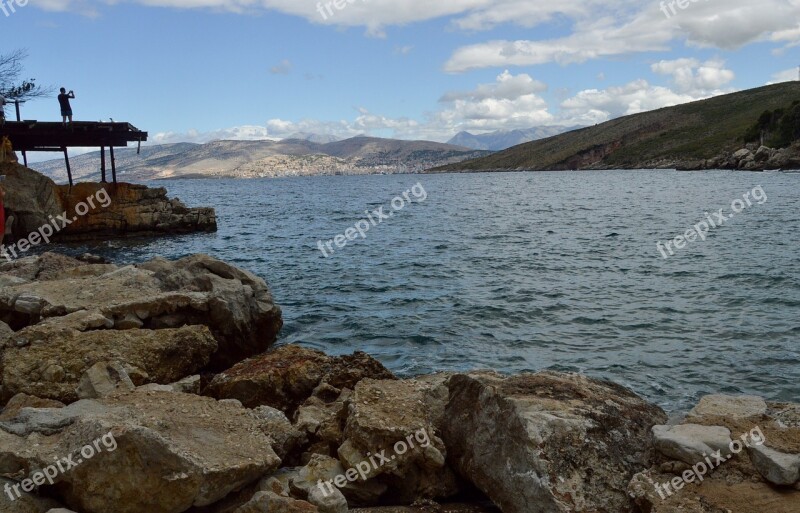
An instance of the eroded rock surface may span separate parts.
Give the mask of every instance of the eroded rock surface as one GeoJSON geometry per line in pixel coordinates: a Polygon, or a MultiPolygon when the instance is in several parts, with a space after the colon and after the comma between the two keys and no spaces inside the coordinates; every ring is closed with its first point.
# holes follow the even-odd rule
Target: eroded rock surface
{"type": "Polygon", "coordinates": [[[203,393],[219,399],[239,399],[244,406],[251,408],[264,405],[279,409],[290,414],[311,396],[314,390],[322,383],[327,383],[336,388],[354,388],[357,382],[365,378],[391,379],[395,377],[379,362],[363,353],[338,357],[331,357],[321,352],[292,345],[287,345],[244,361],[217,375],[203,393]]]}
{"type": "Polygon", "coordinates": [[[43,468],[59,458],[73,454],[78,465],[56,478],[55,486],[69,507],[85,513],[142,513],[180,513],[192,506],[205,506],[215,502],[277,468],[280,461],[272,448],[267,426],[245,410],[232,404],[222,404],[210,398],[173,392],[135,392],[92,400],[82,400],[60,409],[23,410],[14,419],[0,423],[0,458],[6,472],[17,473],[20,478],[37,468],[43,468]],[[95,455],[88,459],[80,450],[87,445],[95,445],[95,455]],[[18,469],[8,468],[16,461],[18,469]]]}
{"type": "Polygon", "coordinates": [[[651,464],[653,453],[650,432],[652,426],[666,422],[666,415],[658,408],[647,403],[623,387],[577,375],[543,372],[509,377],[486,373],[453,376],[449,382],[450,397],[445,416],[444,440],[449,458],[461,474],[489,496],[506,513],[608,511],[623,513],[633,509],[625,490],[633,474],[651,464]]]}

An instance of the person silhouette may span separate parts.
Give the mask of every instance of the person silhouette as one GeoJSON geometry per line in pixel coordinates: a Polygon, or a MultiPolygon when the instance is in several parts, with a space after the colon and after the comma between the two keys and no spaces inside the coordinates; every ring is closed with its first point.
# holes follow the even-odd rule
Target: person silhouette
{"type": "Polygon", "coordinates": [[[67,118],[72,125],[73,119],[73,114],[69,100],[75,98],[74,92],[71,89],[68,94],[63,86],[58,96],[58,99],[60,106],[62,118],[62,125],[66,128],[67,118]]]}

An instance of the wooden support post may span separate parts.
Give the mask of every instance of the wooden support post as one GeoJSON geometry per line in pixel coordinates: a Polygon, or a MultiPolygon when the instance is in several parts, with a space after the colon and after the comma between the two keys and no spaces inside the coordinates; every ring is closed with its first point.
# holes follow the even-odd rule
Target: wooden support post
{"type": "Polygon", "coordinates": [[[103,145],[101,148],[101,183],[107,183],[106,176],[106,169],[105,152],[105,148],[103,145]]]}
{"type": "Polygon", "coordinates": [[[116,171],[115,162],[114,147],[110,145],[110,156],[111,162],[112,176],[113,182],[116,186],[117,182],[116,171]]]}
{"type": "Polygon", "coordinates": [[[21,153],[22,153],[24,165],[26,167],[28,166],[27,155],[26,156],[26,151],[23,150],[21,153]]]}
{"type": "Polygon", "coordinates": [[[70,186],[70,189],[73,185],[73,179],[72,177],[70,164],[69,160],[68,151],[66,147],[62,147],[64,155],[67,173],[70,186]]]}
{"type": "Polygon", "coordinates": [[[20,107],[20,103],[19,100],[15,100],[16,116],[18,122],[21,121],[20,107]]]}

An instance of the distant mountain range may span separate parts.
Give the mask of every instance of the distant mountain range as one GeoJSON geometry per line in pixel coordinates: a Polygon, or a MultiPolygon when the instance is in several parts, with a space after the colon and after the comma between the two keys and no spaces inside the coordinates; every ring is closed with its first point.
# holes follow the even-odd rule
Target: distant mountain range
{"type": "Polygon", "coordinates": [[[473,171],[625,169],[695,169],[720,165],[716,161],[725,160],[729,154],[743,148],[745,136],[759,120],[765,111],[790,108],[793,101],[800,100],[800,82],[786,82],[623,117],[594,126],[576,130],[546,139],[527,143],[475,160],[439,167],[432,172],[473,171]]]}
{"type": "MultiPolygon", "coordinates": [[[[137,181],[167,178],[248,178],[339,174],[414,173],[429,168],[484,156],[490,153],[458,146],[426,141],[409,141],[362,137],[324,143],[314,142],[312,134],[295,134],[299,137],[277,141],[215,141],[205,144],[184,143],[144,146],[138,156],[134,148],[118,148],[115,152],[118,180],[137,181]]],[[[98,180],[100,173],[100,151],[69,158],[75,180],[98,180]]],[[[33,164],[29,166],[62,183],[67,181],[66,169],[62,158],[33,164]]]]}
{"type": "Polygon", "coordinates": [[[580,128],[580,126],[567,127],[557,126],[542,126],[537,128],[509,130],[499,130],[489,133],[475,135],[469,132],[464,131],[459,133],[447,142],[450,144],[479,150],[500,151],[521,144],[547,138],[580,128]]]}

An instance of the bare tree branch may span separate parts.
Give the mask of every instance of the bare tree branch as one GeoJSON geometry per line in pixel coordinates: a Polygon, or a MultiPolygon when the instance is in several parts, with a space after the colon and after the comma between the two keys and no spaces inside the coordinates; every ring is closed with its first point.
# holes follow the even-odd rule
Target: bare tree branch
{"type": "Polygon", "coordinates": [[[35,83],[35,79],[20,80],[23,70],[23,62],[28,56],[27,50],[22,49],[18,49],[6,54],[0,54],[0,93],[8,100],[16,100],[25,101],[37,98],[47,97],[53,94],[54,88],[41,86],[35,83]]]}

